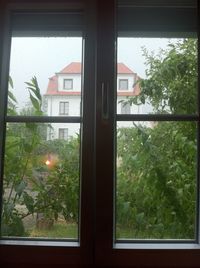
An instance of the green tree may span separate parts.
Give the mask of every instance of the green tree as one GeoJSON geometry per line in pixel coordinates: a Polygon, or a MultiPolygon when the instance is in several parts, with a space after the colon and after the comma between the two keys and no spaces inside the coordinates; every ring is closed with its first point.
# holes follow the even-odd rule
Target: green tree
{"type": "MultiPolygon", "coordinates": [[[[194,238],[195,226],[196,175],[196,124],[192,122],[154,122],[154,125],[148,127],[134,123],[132,128],[121,128],[118,132],[118,157],[119,161],[117,173],[117,222],[119,226],[128,227],[132,229],[132,237],[139,238],[194,238]]],[[[147,78],[140,81],[141,94],[128,100],[131,103],[138,104],[149,102],[152,106],[155,113],[192,114],[196,112],[197,86],[197,53],[196,40],[186,39],[175,44],[169,44],[168,49],[162,52],[158,56],[150,55],[144,50],[147,61],[148,68],[146,72],[147,78]]]]}
{"type": "MultiPolygon", "coordinates": [[[[40,142],[40,138],[38,130],[39,124],[33,123],[7,123],[6,132],[5,157],[4,158],[4,190],[3,201],[2,224],[2,235],[23,235],[25,232],[22,220],[27,214],[19,209],[20,205],[25,205],[30,213],[34,213],[34,201],[31,195],[25,190],[32,177],[32,171],[35,159],[34,151],[40,142]]],[[[34,114],[42,114],[41,107],[42,105],[40,91],[37,83],[37,79],[33,77],[30,83],[26,83],[29,90],[31,102],[34,108],[34,114]]],[[[17,115],[16,106],[17,102],[13,94],[9,89],[8,100],[8,115],[17,115]]],[[[10,77],[9,83],[12,89],[13,87],[13,83],[10,77]]]]}
{"type": "Polygon", "coordinates": [[[148,102],[152,105],[155,113],[191,114],[197,113],[197,79],[198,75],[197,52],[197,43],[196,39],[183,39],[185,40],[180,40],[175,43],[169,43],[167,50],[161,50],[158,55],[149,52],[144,48],[143,51],[146,61],[147,70],[146,71],[147,79],[142,79],[139,81],[141,90],[140,94],[136,97],[129,99],[130,103],[138,104],[148,102]]]}
{"type": "MultiPolygon", "coordinates": [[[[61,140],[46,141],[47,134],[46,130],[51,125],[30,122],[28,123],[8,123],[6,131],[5,157],[4,166],[4,186],[2,224],[1,235],[10,236],[21,236],[28,235],[24,227],[24,219],[31,215],[42,215],[46,228],[50,227],[49,223],[53,224],[53,222],[57,220],[60,215],[64,217],[66,221],[71,221],[78,222],[79,186],[79,137],[71,139],[67,141],[61,140]],[[45,157],[52,156],[55,161],[51,160],[51,166],[45,165],[45,157]]],[[[17,113],[16,108],[17,102],[13,94],[9,92],[8,113],[11,115],[42,115],[42,99],[36,77],[33,77],[31,81],[26,83],[30,96],[31,106],[17,113]]],[[[10,80],[11,85],[13,89],[12,79],[10,80]]]]}
{"type": "Polygon", "coordinates": [[[78,222],[79,200],[79,150],[80,152],[79,143],[79,137],[74,137],[67,141],[61,140],[46,141],[43,148],[43,152],[49,156],[50,164],[45,171],[46,176],[43,176],[42,180],[34,182],[33,190],[37,193],[35,200],[36,200],[36,204],[35,209],[39,212],[43,212],[46,219],[53,220],[57,220],[59,215],[62,215],[66,221],[66,222],[71,221],[78,222]]]}

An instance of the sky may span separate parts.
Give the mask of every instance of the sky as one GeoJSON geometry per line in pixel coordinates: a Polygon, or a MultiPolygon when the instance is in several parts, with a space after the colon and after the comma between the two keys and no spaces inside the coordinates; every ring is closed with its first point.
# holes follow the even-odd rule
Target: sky
{"type": "MultiPolygon", "coordinates": [[[[81,61],[82,57],[82,39],[73,37],[13,37],[11,45],[10,68],[10,74],[13,80],[14,86],[13,92],[18,101],[18,106],[21,107],[25,105],[29,99],[28,91],[24,82],[30,81],[33,76],[36,76],[41,90],[42,95],[46,92],[49,78],[73,61],[81,61]]],[[[166,49],[169,39],[165,38],[118,38],[117,58],[118,62],[122,62],[135,72],[141,77],[145,78],[145,59],[142,55],[142,47],[146,47],[148,51],[158,52],[160,48],[166,49]]]]}

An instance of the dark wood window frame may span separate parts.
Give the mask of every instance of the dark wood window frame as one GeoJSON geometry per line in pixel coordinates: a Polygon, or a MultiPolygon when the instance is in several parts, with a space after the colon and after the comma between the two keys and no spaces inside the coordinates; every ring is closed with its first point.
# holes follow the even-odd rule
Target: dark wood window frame
{"type": "MultiPolygon", "coordinates": [[[[84,71],[83,114],[80,120],[72,118],[65,121],[76,120],[82,124],[82,163],[81,204],[80,215],[81,221],[79,242],[64,242],[0,240],[0,264],[5,267],[49,267],[103,267],[199,267],[200,259],[200,249],[199,244],[182,244],[178,243],[162,244],[138,244],[133,243],[127,244],[114,243],[113,234],[114,218],[113,220],[114,194],[114,145],[115,121],[133,120],[132,115],[115,115],[115,106],[114,101],[109,101],[115,99],[116,77],[116,22],[115,18],[116,12],[114,0],[108,2],[88,0],[83,7],[85,15],[84,60],[84,71]]],[[[4,4],[0,10],[0,27],[4,30],[4,34],[0,31],[1,40],[4,40],[4,49],[0,43],[1,77],[1,89],[5,89],[8,76],[9,46],[9,36],[5,33],[9,31],[9,20],[3,18],[6,10],[4,4]]],[[[21,8],[19,4],[17,8],[24,12],[32,10],[46,11],[46,5],[42,6],[32,5],[21,8]]],[[[0,96],[0,106],[5,108],[6,96],[2,90],[0,96]]],[[[59,9],[59,4],[48,5],[48,10],[63,11],[63,6],[59,9]]],[[[4,127],[5,117],[5,109],[0,114],[1,127],[4,127]]],[[[4,134],[1,130],[0,139],[0,147],[3,148],[4,134]]],[[[147,118],[141,115],[137,120],[152,120],[151,116],[147,118]]],[[[166,120],[166,118],[160,116],[160,120],[166,120]]],[[[141,4],[141,1],[135,1],[136,4],[141,4]]],[[[71,1],[70,10],[74,7],[71,1]]],[[[197,117],[189,119],[196,121],[197,117]]],[[[0,154],[0,161],[4,156],[0,154]]],[[[9,12],[16,8],[10,8],[9,12]]],[[[126,23],[121,25],[122,29],[126,23]]],[[[12,117],[7,119],[12,121],[12,117]]],[[[38,118],[34,118],[36,123],[38,118]]]]}

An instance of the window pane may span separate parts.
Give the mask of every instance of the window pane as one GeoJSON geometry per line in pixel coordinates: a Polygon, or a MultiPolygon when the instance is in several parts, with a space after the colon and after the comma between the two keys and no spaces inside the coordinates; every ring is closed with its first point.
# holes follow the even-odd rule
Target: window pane
{"type": "Polygon", "coordinates": [[[196,174],[197,164],[197,146],[196,142],[197,134],[196,123],[192,122],[117,122],[117,149],[116,164],[117,168],[116,195],[116,239],[195,239],[196,204],[197,200],[196,192],[197,184],[196,174]],[[126,128],[123,124],[126,123],[126,128]]]}
{"type": "Polygon", "coordinates": [[[81,82],[82,68],[81,64],[82,54],[82,38],[78,37],[13,37],[11,45],[10,74],[9,88],[8,115],[36,115],[59,116],[59,102],[68,102],[71,108],[70,109],[69,116],[80,116],[80,110],[79,106],[81,99],[81,82]],[[34,92],[36,85],[36,81],[38,82],[39,92],[34,92]],[[34,76],[36,80],[31,80],[34,76]]]}
{"type": "Polygon", "coordinates": [[[131,114],[148,114],[152,113],[161,114],[197,114],[197,39],[153,38],[118,38],[118,47],[117,86],[117,114],[122,113],[120,109],[120,103],[129,103],[131,106],[131,114]]]}
{"type": "Polygon", "coordinates": [[[69,115],[69,102],[60,102],[59,105],[59,114],[62,115],[69,115]]]}
{"type": "Polygon", "coordinates": [[[80,124],[58,123],[49,124],[45,123],[7,123],[6,135],[4,171],[3,198],[2,230],[2,236],[7,237],[29,237],[60,238],[65,239],[69,238],[78,239],[79,199],[79,184],[80,134],[80,124]],[[59,131],[62,130],[62,135],[59,131]]]}
{"type": "Polygon", "coordinates": [[[68,138],[68,128],[59,128],[59,139],[67,140],[68,138]]]}
{"type": "Polygon", "coordinates": [[[128,79],[119,79],[119,90],[127,90],[128,88],[128,79]]]}
{"type": "Polygon", "coordinates": [[[63,89],[67,89],[68,90],[73,89],[73,80],[71,79],[64,79],[64,82],[63,89]]]}

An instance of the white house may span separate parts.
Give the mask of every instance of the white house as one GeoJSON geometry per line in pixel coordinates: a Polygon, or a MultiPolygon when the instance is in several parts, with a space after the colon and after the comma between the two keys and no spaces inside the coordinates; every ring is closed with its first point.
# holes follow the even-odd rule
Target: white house
{"type": "MultiPolygon", "coordinates": [[[[44,111],[48,116],[79,116],[81,109],[81,62],[72,62],[59,72],[50,78],[49,77],[49,81],[46,93],[44,97],[43,105],[44,111]]],[[[131,114],[135,113],[137,114],[144,113],[144,109],[148,109],[148,107],[144,106],[131,105],[129,104],[124,105],[121,101],[123,100],[127,100],[127,97],[138,95],[140,92],[140,88],[136,82],[140,77],[123,63],[117,63],[117,114],[131,114]]],[[[52,123],[52,129],[49,129],[47,139],[67,139],[71,136],[75,136],[79,131],[80,125],[75,123],[52,123]]],[[[118,122],[118,127],[126,126],[130,126],[131,122],[118,122]]]]}

